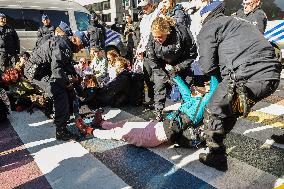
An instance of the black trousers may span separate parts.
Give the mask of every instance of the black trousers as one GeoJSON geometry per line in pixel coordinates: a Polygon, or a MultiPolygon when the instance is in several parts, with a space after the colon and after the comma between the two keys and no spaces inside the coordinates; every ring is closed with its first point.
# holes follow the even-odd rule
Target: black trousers
{"type": "Polygon", "coordinates": [[[148,89],[148,96],[150,99],[154,99],[154,85],[152,75],[152,69],[149,64],[149,61],[147,57],[145,57],[144,60],[143,64],[144,80],[148,89]]]}
{"type": "Polygon", "coordinates": [[[63,130],[65,129],[67,125],[67,121],[69,120],[70,112],[69,114],[70,106],[69,102],[70,103],[68,94],[67,90],[61,87],[61,86],[54,82],[52,82],[51,84],[50,82],[51,93],[54,105],[54,112],[55,114],[54,123],[56,126],[58,131],[59,130],[63,130]]]}
{"type": "MultiPolygon", "coordinates": [[[[224,80],[220,82],[210,101],[205,109],[204,116],[204,124],[207,129],[208,140],[214,143],[223,145],[222,144],[225,137],[226,133],[230,132],[235,124],[235,123],[240,115],[235,113],[232,108],[232,103],[228,97],[228,80],[224,80]]],[[[250,81],[245,84],[246,88],[247,88],[248,98],[255,103],[267,97],[273,93],[277,88],[279,84],[279,80],[272,80],[268,81],[260,81],[250,82],[250,81]]]]}

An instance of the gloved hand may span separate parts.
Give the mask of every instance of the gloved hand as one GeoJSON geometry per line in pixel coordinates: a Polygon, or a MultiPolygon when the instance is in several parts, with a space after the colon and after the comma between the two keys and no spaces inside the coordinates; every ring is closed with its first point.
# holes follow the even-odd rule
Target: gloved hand
{"type": "Polygon", "coordinates": [[[175,67],[168,64],[166,64],[165,69],[167,71],[170,78],[171,79],[173,79],[176,75],[176,71],[175,67]]]}

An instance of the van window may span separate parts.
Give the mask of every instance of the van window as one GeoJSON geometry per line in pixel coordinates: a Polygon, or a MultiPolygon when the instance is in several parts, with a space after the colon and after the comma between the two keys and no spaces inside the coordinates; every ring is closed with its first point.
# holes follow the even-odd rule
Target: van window
{"type": "MultiPolygon", "coordinates": [[[[284,20],[284,1],[282,0],[274,0],[276,1],[269,0],[265,0],[263,1],[262,2],[261,7],[264,11],[266,14],[269,21],[278,20],[284,20]]],[[[226,9],[225,12],[226,15],[230,15],[235,12],[239,9],[242,8],[241,3],[242,5],[242,0],[224,0],[226,9]]]]}
{"type": "Polygon", "coordinates": [[[28,9],[23,9],[24,19],[26,27],[26,31],[37,31],[40,26],[42,26],[42,23],[41,18],[43,13],[46,14],[47,14],[51,21],[51,24],[56,27],[60,24],[60,21],[62,21],[69,25],[69,19],[68,12],[66,11],[47,10],[46,11],[29,9],[28,9]]]}
{"type": "Polygon", "coordinates": [[[267,1],[263,1],[262,7],[265,12],[267,16],[269,21],[278,20],[284,20],[284,1],[282,0],[269,1],[265,0],[267,1]]]}
{"type": "Polygon", "coordinates": [[[88,14],[83,12],[74,11],[75,18],[76,22],[77,28],[79,31],[86,31],[88,27],[89,23],[89,20],[90,18],[88,14]]]}
{"type": "Polygon", "coordinates": [[[23,18],[22,11],[18,9],[2,9],[4,8],[0,9],[0,12],[4,13],[6,15],[7,19],[7,24],[14,28],[14,29],[19,30],[25,30],[25,27],[23,18]]]}
{"type": "Polygon", "coordinates": [[[0,9],[0,12],[3,12],[7,17],[7,23],[14,28],[19,31],[19,30],[28,31],[37,31],[40,26],[42,26],[41,17],[43,13],[47,14],[49,17],[51,21],[52,25],[57,26],[61,23],[59,22],[62,21],[69,25],[70,25],[68,12],[67,11],[47,10],[45,11],[33,9],[0,9]]]}

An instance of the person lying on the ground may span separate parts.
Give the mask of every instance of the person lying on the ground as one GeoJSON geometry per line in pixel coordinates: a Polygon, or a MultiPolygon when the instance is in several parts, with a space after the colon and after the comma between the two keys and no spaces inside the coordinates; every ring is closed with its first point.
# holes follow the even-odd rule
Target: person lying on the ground
{"type": "Polygon", "coordinates": [[[122,140],[137,146],[148,147],[154,147],[159,145],[168,141],[186,147],[197,146],[196,142],[200,143],[203,141],[196,141],[191,139],[187,132],[184,136],[183,131],[189,127],[197,128],[199,123],[202,122],[204,109],[215,90],[218,83],[217,79],[212,76],[210,82],[210,89],[205,83],[204,87],[199,87],[195,86],[189,89],[185,82],[177,75],[174,79],[178,86],[185,102],[179,107],[179,115],[183,117],[179,120],[175,120],[179,117],[174,116],[173,112],[167,114],[167,118],[164,122],[131,122],[123,121],[114,123],[103,120],[101,116],[98,114],[94,117],[93,125],[101,127],[106,130],[94,129],[90,126],[85,125],[82,120],[76,122],[76,126],[83,135],[92,135],[97,138],[102,139],[107,139],[122,140]]]}

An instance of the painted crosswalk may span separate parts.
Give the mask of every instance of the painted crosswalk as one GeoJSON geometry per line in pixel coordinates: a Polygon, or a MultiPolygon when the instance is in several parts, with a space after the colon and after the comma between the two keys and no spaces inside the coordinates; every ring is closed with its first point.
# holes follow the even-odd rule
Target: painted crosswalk
{"type": "MultiPolygon", "coordinates": [[[[149,188],[153,189],[164,188],[170,189],[175,188],[253,188],[261,189],[284,187],[284,145],[276,144],[270,140],[271,134],[284,134],[284,90],[280,89],[270,97],[257,104],[247,118],[240,118],[232,131],[227,137],[225,142],[228,148],[229,160],[229,170],[224,173],[202,165],[198,160],[198,155],[205,149],[190,149],[178,148],[168,143],[155,148],[139,148],[121,141],[102,140],[90,137],[86,138],[79,142],[64,142],[56,141],[54,137],[55,129],[52,120],[48,120],[39,110],[32,114],[24,112],[13,112],[8,123],[0,126],[0,188],[52,188],[56,189],[73,188],[104,188],[108,189],[125,188],[149,188]]],[[[105,110],[105,119],[116,121],[131,121],[131,125],[147,121],[147,113],[134,108],[112,109],[105,110]]],[[[70,128],[76,132],[71,123],[70,128]]]]}

